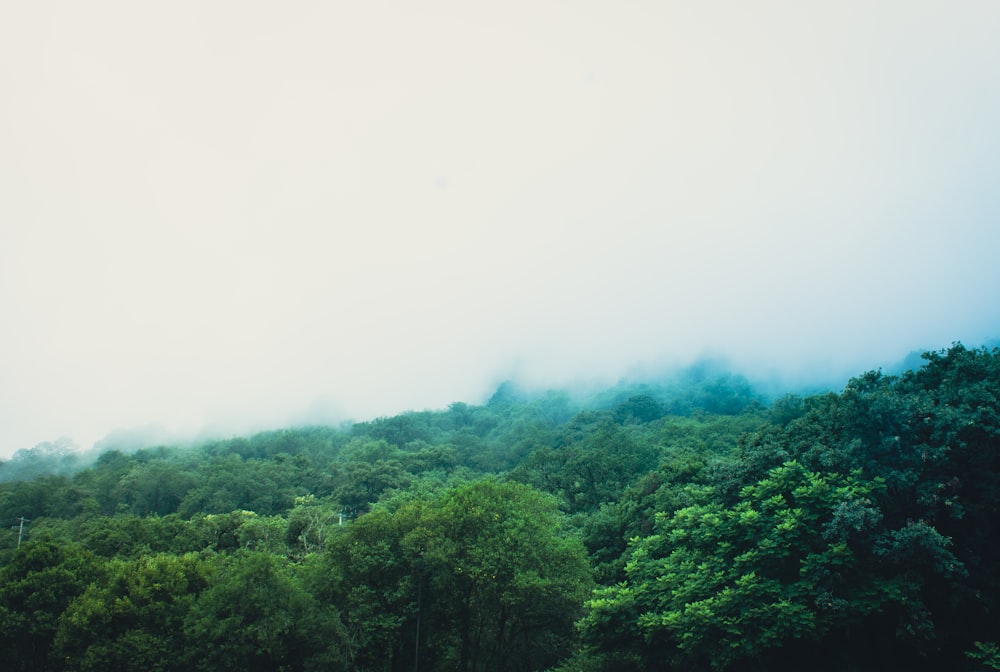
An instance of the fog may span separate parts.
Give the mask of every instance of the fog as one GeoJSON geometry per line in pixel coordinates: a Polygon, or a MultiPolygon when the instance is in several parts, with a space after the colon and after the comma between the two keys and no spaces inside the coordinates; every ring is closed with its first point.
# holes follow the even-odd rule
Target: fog
{"type": "Polygon", "coordinates": [[[752,377],[827,381],[898,361],[914,350],[979,344],[1000,334],[998,245],[1000,202],[1000,4],[990,1],[699,2],[319,2],[55,0],[4,4],[0,46],[0,457],[65,435],[86,448],[114,430],[153,426],[169,434],[234,433],[298,423],[355,419],[482,400],[505,378],[539,386],[614,380],[713,356],[752,377]]]}

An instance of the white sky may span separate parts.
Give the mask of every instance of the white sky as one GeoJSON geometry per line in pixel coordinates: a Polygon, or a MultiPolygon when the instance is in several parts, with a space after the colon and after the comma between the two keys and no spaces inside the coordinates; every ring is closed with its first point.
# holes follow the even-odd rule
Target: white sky
{"type": "Polygon", "coordinates": [[[0,0],[0,456],[67,434],[85,447],[114,429],[155,423],[175,431],[238,431],[316,419],[359,418],[483,399],[498,381],[515,374],[540,383],[615,377],[642,365],[687,361],[707,352],[758,371],[858,373],[918,349],[1000,336],[1000,188],[1000,3],[992,0],[626,2],[318,1],[0,0]]]}

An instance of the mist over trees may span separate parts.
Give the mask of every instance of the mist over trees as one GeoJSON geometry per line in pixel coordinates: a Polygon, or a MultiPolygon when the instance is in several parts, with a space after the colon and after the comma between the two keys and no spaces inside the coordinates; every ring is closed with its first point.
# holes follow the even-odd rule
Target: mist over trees
{"type": "Polygon", "coordinates": [[[19,546],[17,529],[0,536],[0,664],[6,670],[459,670],[466,671],[769,670],[1000,670],[1000,530],[1000,350],[957,345],[924,355],[914,369],[860,374],[835,393],[766,397],[740,376],[710,367],[694,368],[669,381],[624,384],[582,395],[559,391],[529,392],[506,383],[483,405],[455,403],[445,410],[406,413],[351,425],[280,430],[187,446],[165,444],[105,452],[87,466],[65,444],[24,451],[0,466],[0,518],[30,521],[19,546]]]}

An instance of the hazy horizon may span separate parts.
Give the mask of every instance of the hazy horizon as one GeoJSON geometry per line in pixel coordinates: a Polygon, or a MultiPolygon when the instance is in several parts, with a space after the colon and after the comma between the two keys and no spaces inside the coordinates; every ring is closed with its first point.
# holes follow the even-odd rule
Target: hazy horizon
{"type": "Polygon", "coordinates": [[[753,378],[832,381],[898,362],[913,351],[984,343],[999,336],[1000,162],[1000,4],[992,2],[843,2],[821,7],[781,0],[747,3],[456,2],[177,2],[161,5],[109,0],[8,4],[0,36],[0,343],[0,457],[66,436],[85,448],[118,429],[159,426],[171,433],[240,432],[320,420],[360,419],[482,400],[505,378],[543,386],[618,379],[714,357],[753,378]]]}
{"type": "MultiPolygon", "coordinates": [[[[706,376],[712,380],[733,377],[746,380],[755,394],[767,403],[789,394],[803,396],[841,390],[853,377],[876,369],[890,376],[924,365],[921,355],[929,349],[917,349],[894,361],[879,362],[858,370],[836,374],[829,370],[792,372],[739,367],[724,357],[703,356],[690,361],[668,365],[663,362],[632,366],[617,378],[588,377],[556,379],[525,375],[499,379],[474,398],[453,399],[433,406],[385,409],[362,416],[351,416],[330,407],[317,406],[296,410],[283,419],[261,422],[248,419],[183,427],[170,427],[158,422],[127,426],[117,426],[99,437],[81,443],[69,436],[52,437],[21,448],[48,448],[61,453],[67,450],[79,453],[88,460],[107,450],[122,450],[129,452],[142,448],[173,445],[188,446],[237,437],[249,437],[258,433],[324,425],[340,427],[413,412],[445,412],[454,402],[486,406],[495,395],[511,384],[514,392],[529,401],[552,393],[569,395],[570,405],[591,408],[607,402],[609,393],[617,393],[632,387],[651,386],[666,394],[665,401],[670,401],[669,392],[675,384],[684,387],[693,375],[697,379],[706,376]]],[[[962,344],[968,347],[1000,348],[1000,339],[991,339],[983,344],[962,344]]],[[[12,455],[0,455],[0,460],[7,459],[12,455]]],[[[79,463],[70,468],[82,468],[79,463]]]]}

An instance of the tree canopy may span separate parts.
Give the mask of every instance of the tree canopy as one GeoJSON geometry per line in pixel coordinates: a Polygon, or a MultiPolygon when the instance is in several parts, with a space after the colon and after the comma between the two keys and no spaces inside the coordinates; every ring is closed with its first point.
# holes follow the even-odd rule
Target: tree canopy
{"type": "Polygon", "coordinates": [[[738,672],[810,669],[841,672],[905,668],[919,671],[1000,669],[1000,526],[1000,350],[955,346],[923,355],[922,366],[892,375],[873,370],[853,378],[838,392],[764,399],[743,377],[705,365],[668,380],[626,384],[581,396],[564,391],[536,393],[505,383],[484,406],[455,402],[447,410],[416,412],[352,425],[287,429],[190,446],[151,445],[137,450],[112,446],[93,460],[51,443],[0,464],[0,517],[27,527],[0,537],[0,664],[6,670],[457,670],[472,672],[667,670],[738,672]]]}

